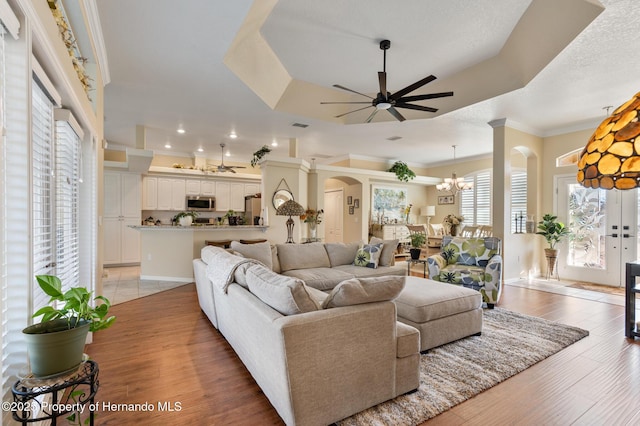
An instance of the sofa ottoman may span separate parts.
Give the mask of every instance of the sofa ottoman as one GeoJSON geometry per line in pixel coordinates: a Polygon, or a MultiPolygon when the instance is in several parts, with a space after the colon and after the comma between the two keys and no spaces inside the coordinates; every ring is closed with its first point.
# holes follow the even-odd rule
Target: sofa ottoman
{"type": "Polygon", "coordinates": [[[423,352],[435,347],[472,335],[479,335],[482,330],[483,315],[481,294],[474,290],[432,280],[409,276],[407,276],[404,289],[394,301],[396,305],[398,320],[419,330],[420,334],[420,351],[423,352]]]}

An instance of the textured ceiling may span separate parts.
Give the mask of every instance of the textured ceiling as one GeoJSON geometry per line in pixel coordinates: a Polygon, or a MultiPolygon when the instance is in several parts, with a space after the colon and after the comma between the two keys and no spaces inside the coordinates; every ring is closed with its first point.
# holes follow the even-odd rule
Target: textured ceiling
{"type": "MultiPolygon", "coordinates": [[[[493,134],[488,122],[502,117],[513,120],[541,135],[597,126],[604,117],[603,106],[620,104],[640,89],[640,60],[629,54],[629,47],[640,43],[640,11],[635,0],[601,0],[605,10],[597,16],[579,18],[592,23],[560,48],[543,39],[544,33],[572,27],[573,20],[549,21],[541,36],[530,41],[537,52],[557,52],[525,80],[523,87],[491,96],[488,85],[475,82],[472,77],[456,80],[455,75],[498,54],[532,1],[528,0],[486,0],[471,2],[462,0],[406,1],[401,6],[386,1],[321,2],[305,0],[260,1],[260,7],[273,2],[273,10],[253,29],[268,47],[241,60],[255,65],[250,72],[271,83],[270,94],[263,96],[223,63],[250,19],[253,2],[242,0],[230,2],[203,0],[184,0],[179,3],[169,0],[111,0],[98,3],[112,80],[105,88],[105,135],[111,146],[135,146],[135,125],[147,127],[147,148],[165,152],[164,143],[171,142],[173,151],[190,155],[200,146],[215,160],[219,158],[219,142],[227,142],[232,160],[248,162],[253,151],[275,139],[280,145],[272,155],[286,155],[288,138],[297,138],[302,158],[351,154],[428,165],[452,159],[451,144],[458,144],[458,158],[490,154],[493,134]],[[384,37],[393,42],[386,59],[390,88],[392,92],[432,73],[440,78],[422,92],[452,90],[456,92],[454,99],[423,102],[441,109],[442,115],[399,122],[393,121],[358,124],[365,119],[353,113],[349,126],[332,120],[331,111],[319,111],[319,100],[335,100],[346,95],[330,87],[337,83],[368,94],[377,90],[377,71],[382,70],[382,53],[377,44],[384,37]],[[259,61],[270,49],[291,81],[280,79],[259,61]],[[292,97],[291,80],[309,93],[307,106],[279,97],[281,92],[292,97]],[[286,110],[273,109],[264,99],[272,99],[286,110]],[[306,130],[290,126],[298,121],[310,125],[306,130]],[[237,131],[239,138],[232,141],[227,138],[230,131],[237,131]],[[182,124],[188,133],[179,136],[175,130],[182,124]],[[403,137],[397,142],[386,141],[391,136],[403,137]]],[[[571,10],[587,9],[595,2],[583,0],[534,0],[541,8],[557,6],[571,10]]],[[[536,69],[525,62],[536,55],[515,51],[509,57],[521,54],[525,61],[514,61],[513,66],[536,69]]]]}

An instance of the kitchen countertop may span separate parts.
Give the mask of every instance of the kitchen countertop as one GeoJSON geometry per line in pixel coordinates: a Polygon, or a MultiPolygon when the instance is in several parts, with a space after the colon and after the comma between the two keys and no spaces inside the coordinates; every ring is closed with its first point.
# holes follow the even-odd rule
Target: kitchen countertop
{"type": "Polygon", "coordinates": [[[193,224],[195,225],[187,226],[159,225],[129,225],[130,228],[142,231],[154,230],[161,231],[173,230],[176,231],[208,231],[225,230],[223,231],[235,230],[239,231],[244,230],[258,230],[265,232],[268,228],[268,226],[251,225],[237,225],[233,226],[227,225],[199,224],[193,224]]]}

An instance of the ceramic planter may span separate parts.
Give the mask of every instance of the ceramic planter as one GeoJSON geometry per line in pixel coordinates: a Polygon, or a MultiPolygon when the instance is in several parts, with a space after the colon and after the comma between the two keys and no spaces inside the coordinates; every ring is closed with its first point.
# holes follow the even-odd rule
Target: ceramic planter
{"type": "Polygon", "coordinates": [[[416,260],[420,258],[421,250],[420,248],[412,248],[409,250],[410,252],[411,259],[416,260]]]}
{"type": "Polygon", "coordinates": [[[191,216],[183,216],[178,219],[179,221],[180,226],[182,226],[187,227],[192,225],[193,221],[193,217],[191,216]]]}
{"type": "Polygon", "coordinates": [[[68,319],[58,319],[32,325],[23,330],[26,339],[31,372],[37,377],[51,376],[69,371],[80,364],[82,360],[86,338],[90,324],[84,320],[78,328],[66,329],[68,319]]]}

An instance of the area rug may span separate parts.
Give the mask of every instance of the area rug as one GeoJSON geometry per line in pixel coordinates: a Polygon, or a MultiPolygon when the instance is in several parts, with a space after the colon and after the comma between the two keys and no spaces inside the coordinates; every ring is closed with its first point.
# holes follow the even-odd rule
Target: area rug
{"type": "Polygon", "coordinates": [[[497,308],[493,310],[484,310],[483,335],[469,337],[431,350],[420,358],[420,386],[417,392],[399,397],[373,407],[341,421],[338,425],[416,425],[437,415],[522,371],[588,335],[589,331],[497,308]]]}
{"type": "Polygon", "coordinates": [[[615,287],[603,285],[589,283],[583,282],[575,282],[567,286],[567,287],[587,290],[599,292],[608,294],[625,296],[625,287],[615,287]]]}

